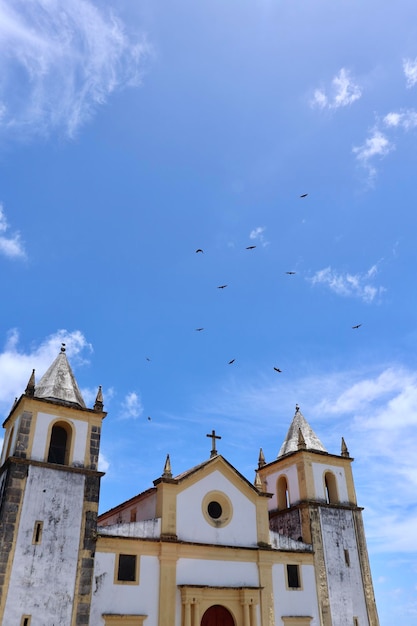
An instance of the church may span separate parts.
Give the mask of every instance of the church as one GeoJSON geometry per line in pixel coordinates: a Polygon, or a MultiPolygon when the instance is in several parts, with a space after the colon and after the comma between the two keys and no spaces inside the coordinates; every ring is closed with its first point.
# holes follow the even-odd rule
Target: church
{"type": "Polygon", "coordinates": [[[87,408],[62,345],[61,351],[38,383],[33,370],[23,395],[17,398],[3,425],[5,433],[0,463],[0,625],[7,626],[379,626],[361,510],[357,503],[352,470],[352,459],[343,438],[339,455],[326,450],[298,406],[276,459],[267,463],[261,449],[254,483],[250,482],[216,450],[217,433],[213,432],[210,458],[174,477],[169,458],[161,459],[161,474],[148,489],[98,516],[101,473],[98,466],[102,421],[106,415],[100,386],[93,408],[87,408]]]}

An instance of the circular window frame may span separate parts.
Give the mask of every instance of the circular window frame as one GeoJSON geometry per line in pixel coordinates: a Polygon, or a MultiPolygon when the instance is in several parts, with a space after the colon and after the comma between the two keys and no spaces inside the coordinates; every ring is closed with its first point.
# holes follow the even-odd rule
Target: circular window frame
{"type": "Polygon", "coordinates": [[[218,491],[211,491],[206,494],[202,501],[202,512],[205,519],[210,525],[216,528],[226,527],[231,521],[233,514],[233,509],[231,501],[225,493],[218,491]],[[209,515],[208,508],[211,502],[215,502],[219,504],[221,508],[221,514],[217,519],[209,515]]]}

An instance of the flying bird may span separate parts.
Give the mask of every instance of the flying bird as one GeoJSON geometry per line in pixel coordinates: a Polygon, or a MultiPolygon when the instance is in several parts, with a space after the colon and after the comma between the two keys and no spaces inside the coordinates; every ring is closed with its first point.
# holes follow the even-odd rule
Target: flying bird
{"type": "Polygon", "coordinates": [[[222,285],[217,287],[220,289],[223,289],[227,287],[229,285],[222,285]]]}
{"type": "Polygon", "coordinates": [[[197,248],[196,253],[203,253],[203,250],[202,249],[198,249],[197,248]]]}
{"type": "Polygon", "coordinates": [[[151,421],[151,417],[149,416],[147,417],[148,421],[151,421]]]}
{"type": "Polygon", "coordinates": [[[285,273],[288,275],[294,275],[297,273],[294,271],[286,271],[285,273]]]}
{"type": "Polygon", "coordinates": [[[357,329],[362,326],[362,323],[352,326],[352,329],[357,329]]]}
{"type": "Polygon", "coordinates": [[[246,246],[246,250],[251,250],[257,247],[255,246],[257,245],[252,245],[247,247],[246,246]]]}
{"type": "Polygon", "coordinates": [[[282,370],[276,367],[273,368],[276,372],[281,373],[282,373],[282,370]]]}
{"type": "Polygon", "coordinates": [[[148,362],[152,360],[148,357],[146,357],[146,359],[148,362]]]}
{"type": "Polygon", "coordinates": [[[233,359],[229,361],[228,364],[233,364],[235,361],[235,359],[233,359]]]}
{"type": "Polygon", "coordinates": [[[308,196],[308,193],[303,193],[305,194],[300,195],[300,198],[304,198],[308,196]]]}
{"type": "Polygon", "coordinates": [[[197,328],[194,330],[199,331],[203,331],[204,329],[202,326],[201,328],[197,328]]]}

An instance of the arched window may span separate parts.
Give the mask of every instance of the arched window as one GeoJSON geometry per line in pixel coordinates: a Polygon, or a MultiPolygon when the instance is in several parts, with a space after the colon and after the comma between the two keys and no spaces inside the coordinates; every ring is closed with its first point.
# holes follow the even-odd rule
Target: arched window
{"type": "Polygon", "coordinates": [[[11,427],[11,428],[7,442],[6,454],[5,455],[5,460],[13,453],[12,448],[13,439],[14,433],[14,426],[11,427]]]}
{"type": "Polygon", "coordinates": [[[327,504],[333,504],[338,502],[337,485],[335,475],[331,472],[326,472],[324,477],[325,487],[325,496],[327,504]]]}
{"type": "Polygon", "coordinates": [[[64,465],[69,463],[69,453],[71,441],[71,429],[69,425],[62,422],[58,422],[52,428],[47,462],[64,465]]]}
{"type": "Polygon", "coordinates": [[[280,476],[277,483],[277,492],[278,510],[282,510],[290,507],[290,501],[289,496],[288,485],[287,480],[285,476],[280,476]]]}

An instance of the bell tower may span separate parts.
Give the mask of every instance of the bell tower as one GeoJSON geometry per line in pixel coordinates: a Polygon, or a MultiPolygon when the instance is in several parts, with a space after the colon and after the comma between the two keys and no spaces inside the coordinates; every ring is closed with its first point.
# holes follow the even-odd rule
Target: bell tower
{"type": "Polygon", "coordinates": [[[24,393],[15,402],[3,425],[6,431],[0,465],[0,623],[5,624],[56,626],[79,626],[88,624],[95,550],[95,536],[101,473],[97,470],[102,421],[104,417],[102,392],[100,386],[93,409],[86,407],[65,353],[65,344],[62,344],[61,351],[37,385],[33,371],[24,393]]]}
{"type": "Polygon", "coordinates": [[[353,460],[342,437],[341,455],[329,454],[302,414],[297,404],[293,420],[275,461],[266,463],[262,452],[259,458],[258,474],[265,490],[273,494],[269,504],[270,528],[298,540],[313,544],[317,591],[322,626],[379,626],[361,511],[357,504],[351,465],[353,460]]]}

